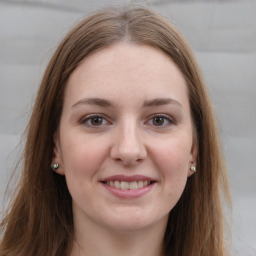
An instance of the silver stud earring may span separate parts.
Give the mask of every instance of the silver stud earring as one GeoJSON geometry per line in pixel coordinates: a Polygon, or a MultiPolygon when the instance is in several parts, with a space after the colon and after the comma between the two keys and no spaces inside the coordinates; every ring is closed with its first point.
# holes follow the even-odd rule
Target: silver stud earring
{"type": "Polygon", "coordinates": [[[53,170],[58,170],[59,166],[59,164],[57,163],[55,163],[51,166],[53,170]]]}
{"type": "Polygon", "coordinates": [[[196,167],[195,166],[191,166],[190,169],[192,171],[195,173],[196,171],[196,167]]]}

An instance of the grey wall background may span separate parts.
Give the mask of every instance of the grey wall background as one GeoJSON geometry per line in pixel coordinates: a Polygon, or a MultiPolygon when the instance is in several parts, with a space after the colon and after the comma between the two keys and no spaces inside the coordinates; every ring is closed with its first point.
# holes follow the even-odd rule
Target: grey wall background
{"type": "MultiPolygon", "coordinates": [[[[169,18],[182,32],[193,48],[199,63],[203,71],[218,117],[225,155],[227,160],[233,199],[233,234],[232,255],[247,256],[256,255],[256,169],[255,165],[256,153],[256,2],[252,0],[215,0],[193,1],[152,0],[147,3],[152,7],[169,18]]],[[[64,0],[0,0],[0,204],[3,204],[4,191],[21,148],[20,139],[28,119],[35,94],[46,65],[58,42],[73,25],[88,13],[96,8],[110,4],[128,3],[129,1],[118,0],[114,1],[99,0],[91,1],[76,0],[72,1],[64,0]]],[[[136,1],[142,3],[145,1],[136,1]]]]}

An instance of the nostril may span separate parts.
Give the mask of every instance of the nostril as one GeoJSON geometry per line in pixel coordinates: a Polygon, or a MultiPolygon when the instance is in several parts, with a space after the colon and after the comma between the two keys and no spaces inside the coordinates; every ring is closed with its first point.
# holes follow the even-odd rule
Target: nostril
{"type": "Polygon", "coordinates": [[[123,166],[129,166],[138,164],[143,161],[141,160],[143,159],[134,159],[129,161],[125,160],[121,160],[120,158],[119,162],[121,162],[125,165],[123,166]]]}

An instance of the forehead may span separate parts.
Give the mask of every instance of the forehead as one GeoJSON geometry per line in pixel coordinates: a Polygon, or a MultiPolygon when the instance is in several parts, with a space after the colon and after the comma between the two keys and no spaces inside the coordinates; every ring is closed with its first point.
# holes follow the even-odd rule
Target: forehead
{"type": "Polygon", "coordinates": [[[166,96],[175,97],[180,101],[188,101],[187,94],[187,87],[186,82],[180,70],[167,54],[164,53],[160,50],[150,46],[122,43],[118,43],[104,48],[91,55],[82,62],[72,73],[68,81],[66,92],[66,100],[73,98],[74,100],[80,97],[106,97],[111,98],[116,96],[120,97],[120,93],[124,93],[127,99],[132,100],[136,96],[141,96],[146,100],[153,97],[161,97],[166,96]]]}

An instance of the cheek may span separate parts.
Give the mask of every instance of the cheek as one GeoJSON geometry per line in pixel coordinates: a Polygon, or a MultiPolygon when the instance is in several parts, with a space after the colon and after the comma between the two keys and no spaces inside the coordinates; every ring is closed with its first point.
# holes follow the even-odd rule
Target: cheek
{"type": "Polygon", "coordinates": [[[66,136],[62,144],[62,152],[63,166],[66,176],[73,176],[74,178],[78,177],[85,176],[92,179],[99,169],[107,154],[107,150],[106,147],[103,147],[104,143],[101,141],[90,140],[89,138],[80,136],[78,138],[75,136],[66,136]]]}
{"type": "Polygon", "coordinates": [[[103,143],[94,143],[88,139],[82,138],[78,140],[73,136],[69,137],[71,138],[66,137],[65,142],[62,146],[63,160],[63,166],[67,183],[68,189],[75,203],[83,202],[83,200],[89,201],[93,198],[92,193],[94,186],[97,184],[98,180],[99,171],[105,159],[106,152],[107,150],[101,146],[103,143]]]}
{"type": "Polygon", "coordinates": [[[163,178],[165,182],[172,183],[172,187],[181,184],[182,187],[186,182],[189,169],[190,157],[191,146],[190,145],[190,140],[181,140],[175,139],[169,141],[167,140],[163,143],[161,145],[156,151],[155,156],[155,162],[161,172],[163,178]]]}

